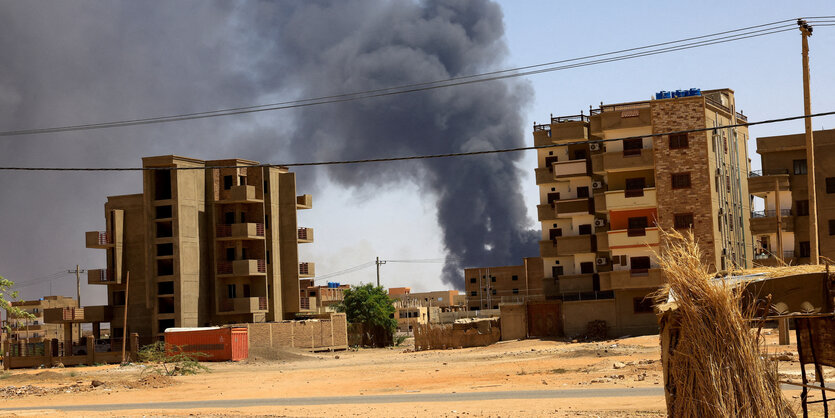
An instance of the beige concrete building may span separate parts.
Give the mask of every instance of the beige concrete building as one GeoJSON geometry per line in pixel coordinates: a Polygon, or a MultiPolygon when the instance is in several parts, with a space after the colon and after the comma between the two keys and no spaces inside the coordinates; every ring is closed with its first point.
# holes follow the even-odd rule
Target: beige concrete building
{"type": "Polygon", "coordinates": [[[539,146],[558,145],[539,149],[535,177],[540,189],[540,204],[537,208],[541,229],[540,253],[546,289],[552,289],[561,301],[564,333],[570,335],[584,332],[587,322],[597,319],[606,320],[612,335],[652,332],[656,330],[656,320],[647,296],[664,282],[654,254],[660,243],[659,228],[692,229],[705,255],[705,261],[714,270],[752,266],[751,240],[747,225],[750,215],[747,176],[749,170],[746,144],[747,128],[726,128],[694,133],[653,136],[648,135],[734,124],[748,120],[736,108],[734,92],[728,89],[703,91],[698,95],[634,102],[601,105],[586,115],[552,117],[548,124],[534,124],[534,143],[539,146]]]}
{"type": "MultiPolygon", "coordinates": [[[[754,239],[754,263],[762,265],[777,265],[779,257],[788,264],[804,264],[810,262],[809,231],[809,207],[805,134],[788,135],[757,138],[757,152],[761,156],[762,170],[751,172],[748,179],[748,187],[752,197],[762,199],[762,209],[751,211],[750,229],[754,239]]],[[[835,260],[835,129],[817,131],[813,133],[815,142],[816,198],[820,255],[835,260]]]]}
{"type": "Polygon", "coordinates": [[[329,283],[326,285],[315,285],[314,279],[300,279],[300,312],[322,314],[330,312],[336,312],[336,307],[344,298],[344,291],[351,288],[349,284],[329,283]]]}
{"type": "Polygon", "coordinates": [[[412,333],[417,325],[441,322],[441,313],[462,311],[467,309],[467,297],[456,290],[421,292],[412,293],[410,288],[405,287],[389,288],[389,295],[394,301],[395,312],[394,317],[398,322],[397,332],[412,333]]]}
{"type": "MultiPolygon", "coordinates": [[[[61,296],[48,296],[38,300],[12,302],[12,306],[16,307],[34,316],[34,318],[24,318],[11,316],[7,309],[5,322],[9,327],[11,332],[5,337],[12,341],[40,342],[46,339],[65,339],[64,325],[45,322],[44,311],[51,308],[77,308],[77,301],[72,298],[61,296]]],[[[72,327],[72,335],[76,340],[79,335],[79,325],[75,323],[72,327]]]]}
{"type": "Polygon", "coordinates": [[[143,158],[143,193],[108,197],[105,207],[105,231],[86,232],[87,247],[106,250],[107,268],[88,271],[88,283],[107,286],[108,306],[112,307],[111,330],[114,335],[122,335],[124,308],[128,308],[127,319],[128,330],[144,336],[160,336],[168,327],[186,327],[292,319],[300,311],[299,276],[312,276],[313,263],[299,263],[297,244],[313,242],[313,228],[298,228],[296,213],[297,209],[309,209],[313,203],[310,195],[296,196],[295,174],[281,167],[260,167],[257,162],[237,159],[207,161],[170,155],[143,158]],[[130,290],[126,288],[129,274],[130,290]]]}
{"type": "Polygon", "coordinates": [[[464,270],[465,288],[468,310],[475,310],[499,309],[499,304],[503,302],[516,302],[526,300],[555,299],[557,295],[557,290],[553,285],[553,280],[544,280],[542,268],[543,264],[541,258],[525,258],[522,265],[510,266],[480,267],[468,268],[464,270]]]}

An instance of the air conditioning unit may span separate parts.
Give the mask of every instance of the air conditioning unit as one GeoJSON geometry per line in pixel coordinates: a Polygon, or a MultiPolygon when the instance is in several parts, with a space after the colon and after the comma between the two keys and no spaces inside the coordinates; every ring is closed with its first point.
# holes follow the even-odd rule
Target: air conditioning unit
{"type": "Polygon", "coordinates": [[[590,143],[589,146],[591,151],[597,151],[601,150],[601,144],[599,143],[590,143]]]}
{"type": "Polygon", "coordinates": [[[604,184],[602,181],[593,181],[592,184],[592,188],[595,189],[602,189],[604,184]]]}
{"type": "Polygon", "coordinates": [[[602,227],[606,225],[606,220],[602,218],[596,218],[594,221],[595,228],[596,227],[602,227]]]}
{"type": "Polygon", "coordinates": [[[607,264],[608,260],[606,257],[600,257],[596,258],[596,264],[599,265],[603,265],[607,264]]]}

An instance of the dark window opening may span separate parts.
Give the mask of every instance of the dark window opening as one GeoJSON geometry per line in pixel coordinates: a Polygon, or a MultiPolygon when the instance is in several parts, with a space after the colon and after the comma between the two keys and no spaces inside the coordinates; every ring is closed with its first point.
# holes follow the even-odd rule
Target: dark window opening
{"type": "Polygon", "coordinates": [[[173,237],[173,225],[172,221],[165,221],[163,222],[155,222],[156,226],[156,237],[160,238],[173,237]]]}
{"type": "Polygon", "coordinates": [[[235,248],[231,247],[230,248],[226,248],[226,259],[227,261],[231,261],[235,260],[235,248]]]}
{"type": "Polygon", "coordinates": [[[674,214],[674,229],[687,229],[693,226],[693,213],[687,213],[685,214],[674,214]]]}
{"type": "Polygon", "coordinates": [[[797,216],[808,216],[809,214],[809,201],[807,200],[799,200],[795,202],[795,212],[797,216]]]}
{"type": "Polygon", "coordinates": [[[592,233],[592,228],[591,224],[584,224],[578,226],[579,235],[591,235],[592,233]]]}
{"type": "Polygon", "coordinates": [[[628,218],[628,229],[644,229],[648,227],[648,219],[645,215],[640,217],[632,217],[628,218]]]}
{"type": "Polygon", "coordinates": [[[799,242],[799,257],[810,257],[811,252],[810,249],[810,242],[808,241],[801,241],[803,242],[799,242]]]}
{"type": "Polygon", "coordinates": [[[234,224],[235,222],[235,213],[233,212],[228,212],[224,213],[224,223],[227,224],[234,224]]]}
{"type": "Polygon", "coordinates": [[[173,209],[171,205],[167,205],[163,206],[157,206],[155,209],[155,219],[164,219],[173,217],[173,209]]]}
{"type": "Polygon", "coordinates": [[[829,231],[829,235],[835,235],[835,219],[831,219],[828,221],[829,231]]]}
{"type": "Polygon", "coordinates": [[[477,279],[475,278],[470,278],[470,283],[477,283],[477,279]]]}
{"type": "Polygon", "coordinates": [[[470,294],[472,296],[477,296],[477,291],[471,291],[470,294]]]}
{"type": "Polygon", "coordinates": [[[639,257],[630,257],[631,269],[633,272],[638,271],[645,271],[649,269],[651,264],[650,261],[650,257],[646,256],[639,257]]]}
{"type": "Polygon", "coordinates": [[[678,173],[671,175],[672,189],[691,188],[691,182],[690,173],[678,173]]]}
{"type": "Polygon", "coordinates": [[[173,243],[166,243],[162,244],[157,244],[156,247],[156,252],[158,257],[163,256],[170,256],[174,254],[174,247],[173,243]]]}
{"type": "Polygon", "coordinates": [[[586,150],[576,150],[573,152],[574,156],[573,160],[579,160],[586,159],[586,150]]]}
{"type": "Polygon", "coordinates": [[[497,305],[493,305],[492,309],[499,309],[499,306],[497,305]]]}
{"type": "Polygon", "coordinates": [[[562,235],[562,229],[560,228],[555,228],[557,229],[553,229],[549,230],[549,239],[553,241],[554,240],[558,237],[561,237],[562,235]]]}
{"type": "Polygon", "coordinates": [[[577,187],[576,192],[577,190],[577,198],[587,198],[590,196],[589,193],[589,187],[585,186],[581,187],[577,187]]]}
{"type": "Polygon", "coordinates": [[[559,201],[560,199],[560,193],[558,192],[552,192],[547,194],[547,203],[550,204],[556,201],[559,201]]]}
{"type": "Polygon", "coordinates": [[[246,214],[245,212],[241,212],[240,215],[240,223],[246,223],[246,214]]]}
{"type": "Polygon", "coordinates": [[[239,176],[239,185],[245,185],[247,184],[246,177],[244,176],[239,176]]]}
{"type": "Polygon", "coordinates": [[[160,260],[157,260],[157,276],[168,276],[174,274],[174,263],[173,259],[164,259],[160,260]]]}
{"type": "Polygon", "coordinates": [[[564,274],[564,270],[563,266],[553,266],[552,269],[552,277],[556,278],[564,274]]]}
{"type": "Polygon", "coordinates": [[[164,298],[158,298],[158,314],[164,314],[175,313],[175,302],[173,297],[166,297],[164,298]]]}
{"type": "Polygon", "coordinates": [[[265,179],[263,189],[265,194],[269,193],[269,186],[267,181],[265,179]]]}
{"type": "Polygon", "coordinates": [[[638,178],[627,178],[625,181],[625,197],[640,197],[644,195],[643,189],[646,187],[646,179],[642,177],[638,178]]]}
{"type": "Polygon", "coordinates": [[[496,278],[495,276],[491,276],[491,282],[496,282],[496,278]]]}
{"type": "Polygon", "coordinates": [[[174,282],[172,281],[165,281],[163,282],[158,282],[157,285],[157,294],[160,295],[167,295],[174,294],[174,282]]]}
{"type": "Polygon", "coordinates": [[[514,288],[512,291],[513,294],[519,294],[519,290],[518,288],[514,288]]]}
{"type": "Polygon", "coordinates": [[[688,148],[689,144],[688,142],[688,138],[687,134],[671,134],[669,137],[669,149],[679,149],[688,148]]]}
{"type": "Polygon", "coordinates": [[[623,140],[623,156],[636,155],[640,155],[643,147],[643,139],[638,138],[636,139],[631,139],[623,140]]]}
{"type": "Polygon", "coordinates": [[[637,297],[633,299],[633,313],[652,313],[654,312],[653,308],[653,304],[651,298],[637,297]]]}
{"type": "Polygon", "coordinates": [[[164,200],[171,199],[172,193],[171,170],[153,170],[154,184],[154,200],[164,200]]]}
{"type": "Polygon", "coordinates": [[[807,160],[805,159],[800,159],[796,160],[793,160],[793,174],[798,175],[803,175],[807,174],[807,160]]]}
{"type": "MultiPolygon", "coordinates": [[[[248,284],[244,284],[243,287],[243,297],[245,298],[249,298],[251,294],[250,289],[250,285],[248,284]]],[[[315,294],[311,296],[314,296],[315,298],[315,294]]]]}
{"type": "Polygon", "coordinates": [[[125,304],[125,291],[114,291],[112,295],[113,301],[113,306],[124,306],[125,304]]]}
{"type": "MultiPolygon", "coordinates": [[[[513,281],[517,281],[518,279],[518,275],[513,275],[512,278],[513,281]]],[[[830,223],[832,222],[831,220],[830,223]]]]}
{"type": "Polygon", "coordinates": [[[227,287],[227,298],[232,299],[236,298],[236,285],[234,284],[228,284],[227,287]]]}
{"type": "Polygon", "coordinates": [[[223,177],[223,180],[224,190],[228,190],[232,188],[234,180],[234,178],[232,175],[228,175],[223,177]]]}
{"type": "Polygon", "coordinates": [[[497,294],[497,290],[494,288],[495,289],[491,289],[491,293],[492,295],[496,295],[497,294]]]}
{"type": "Polygon", "coordinates": [[[835,193],[835,177],[828,177],[825,179],[826,187],[826,193],[829,194],[835,193]]]}
{"type": "Polygon", "coordinates": [[[158,332],[163,334],[165,330],[169,328],[174,328],[175,326],[175,320],[173,319],[162,319],[158,320],[158,332]]]}
{"type": "Polygon", "coordinates": [[[594,273],[594,262],[581,262],[580,265],[581,274],[590,274],[594,273]]]}
{"type": "Polygon", "coordinates": [[[271,257],[269,249],[267,252],[266,250],[266,262],[267,264],[271,264],[271,257]]]}

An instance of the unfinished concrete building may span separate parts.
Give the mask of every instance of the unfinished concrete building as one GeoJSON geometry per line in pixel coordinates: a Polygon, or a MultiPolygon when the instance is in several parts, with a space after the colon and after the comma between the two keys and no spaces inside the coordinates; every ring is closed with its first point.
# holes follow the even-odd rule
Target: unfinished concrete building
{"type": "Polygon", "coordinates": [[[44,311],[51,308],[77,308],[77,301],[73,298],[62,296],[47,296],[38,300],[20,301],[11,302],[11,305],[33,316],[32,318],[15,317],[6,310],[6,323],[10,330],[6,338],[10,341],[42,342],[46,339],[65,339],[66,331],[70,330],[69,339],[79,338],[79,325],[76,324],[69,326],[45,322],[44,311]]]}
{"type": "Polygon", "coordinates": [[[311,208],[311,195],[296,196],[295,174],[282,167],[260,167],[257,162],[237,159],[207,161],[170,155],[143,158],[143,192],[138,194],[108,197],[105,207],[105,231],[86,232],[87,247],[106,250],[107,268],[88,271],[88,283],[107,286],[108,304],[112,308],[111,329],[114,335],[122,335],[124,311],[127,307],[127,329],[140,335],[160,337],[166,328],[272,321],[294,318],[299,309],[299,277],[312,274],[312,263],[299,263],[297,244],[313,242],[313,229],[298,227],[296,210],[311,208]]]}
{"type": "Polygon", "coordinates": [[[344,298],[344,294],[345,290],[350,289],[350,285],[333,282],[329,282],[325,285],[316,285],[313,279],[308,278],[300,279],[300,311],[304,313],[315,314],[324,314],[330,312],[336,312],[336,307],[344,298]]]}
{"type": "Polygon", "coordinates": [[[499,309],[499,304],[503,302],[514,302],[524,300],[552,298],[557,295],[552,280],[543,280],[542,260],[536,257],[524,259],[522,265],[512,266],[480,267],[468,268],[464,270],[465,288],[468,310],[499,309]]]}
{"type": "MultiPolygon", "coordinates": [[[[757,138],[757,153],[761,155],[762,170],[749,172],[748,187],[752,197],[750,227],[754,240],[754,262],[759,265],[806,264],[810,262],[810,233],[807,160],[805,134],[794,134],[757,138]],[[754,210],[754,198],[763,199],[761,209],[754,210]]],[[[816,202],[818,221],[818,236],[820,255],[835,260],[835,201],[832,197],[835,193],[835,129],[814,131],[815,153],[816,202]]]]}
{"type": "Polygon", "coordinates": [[[739,127],[666,135],[670,132],[709,128],[746,122],[747,118],[736,110],[734,92],[729,89],[703,91],[691,89],[671,95],[662,92],[653,100],[601,105],[586,115],[552,117],[548,124],[534,124],[534,143],[539,146],[556,145],[539,149],[536,181],[540,188],[540,204],[537,208],[542,234],[540,250],[545,280],[554,293],[545,295],[563,300],[560,306],[565,334],[581,334],[590,320],[605,320],[612,335],[654,332],[658,329],[648,296],[664,282],[654,254],[660,243],[659,228],[692,230],[705,256],[704,262],[715,270],[752,266],[751,236],[749,232],[748,183],[747,128],[739,127]]]}

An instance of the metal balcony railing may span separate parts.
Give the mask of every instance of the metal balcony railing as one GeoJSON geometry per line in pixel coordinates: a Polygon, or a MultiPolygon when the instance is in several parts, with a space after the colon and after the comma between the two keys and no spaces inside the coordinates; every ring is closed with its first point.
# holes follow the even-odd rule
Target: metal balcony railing
{"type": "Polygon", "coordinates": [[[113,242],[109,233],[105,231],[99,231],[97,241],[98,245],[103,245],[112,244],[113,242]]]}
{"type": "Polygon", "coordinates": [[[231,262],[226,261],[222,261],[217,263],[217,274],[232,274],[233,272],[233,267],[231,262]]]}
{"type": "Polygon", "coordinates": [[[309,235],[309,229],[307,228],[298,228],[298,239],[301,240],[307,240],[309,235]]]}
{"type": "Polygon", "coordinates": [[[257,271],[260,273],[265,273],[266,271],[266,260],[262,259],[258,259],[257,262],[257,271]]]}
{"type": "MultiPolygon", "coordinates": [[[[751,218],[769,218],[777,216],[776,210],[764,210],[760,211],[751,211],[751,218]]],[[[784,217],[791,216],[791,209],[781,209],[780,214],[784,217]]]]}
{"type": "Polygon", "coordinates": [[[560,116],[551,118],[551,123],[577,122],[589,122],[589,116],[581,114],[580,115],[560,116]]]}
{"type": "Polygon", "coordinates": [[[575,301],[589,300],[614,299],[614,291],[593,291],[591,292],[561,292],[562,300],[565,301],[575,301]]]}
{"type": "Polygon", "coordinates": [[[771,170],[754,170],[749,172],[749,177],[756,177],[772,175],[789,174],[789,169],[773,169],[771,170]]]}
{"type": "Polygon", "coordinates": [[[310,267],[309,263],[305,262],[299,264],[299,274],[302,275],[309,275],[310,273],[310,267]]]}
{"type": "Polygon", "coordinates": [[[300,308],[303,309],[310,309],[310,299],[307,297],[301,297],[300,300],[300,308]]]}
{"type": "Polygon", "coordinates": [[[267,310],[267,298],[263,296],[258,298],[259,306],[259,310],[267,310]]]}

